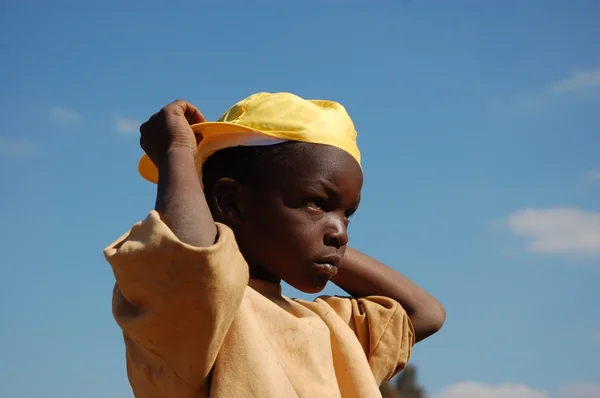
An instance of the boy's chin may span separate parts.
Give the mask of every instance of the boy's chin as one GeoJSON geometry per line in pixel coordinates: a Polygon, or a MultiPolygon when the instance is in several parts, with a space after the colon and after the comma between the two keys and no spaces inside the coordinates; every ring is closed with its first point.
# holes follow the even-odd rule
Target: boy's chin
{"type": "Polygon", "coordinates": [[[326,286],[329,281],[328,278],[324,280],[314,281],[286,281],[289,285],[302,292],[308,294],[316,294],[321,292],[326,286]]]}

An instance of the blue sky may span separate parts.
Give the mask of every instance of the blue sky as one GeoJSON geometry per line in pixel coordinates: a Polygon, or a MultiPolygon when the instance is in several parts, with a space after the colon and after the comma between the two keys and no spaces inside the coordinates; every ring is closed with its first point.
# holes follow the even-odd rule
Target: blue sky
{"type": "MultiPolygon", "coordinates": [[[[379,1],[231,2],[218,6],[216,2],[73,2],[36,3],[0,0],[0,208],[0,348],[0,396],[10,398],[41,396],[63,398],[132,397],[126,378],[122,338],[111,314],[112,273],[101,250],[153,207],[154,188],[135,173],[140,152],[136,132],[138,124],[171,100],[181,97],[193,102],[212,120],[237,101],[257,91],[290,91],[305,97],[334,99],[346,105],[358,129],[366,179],[361,208],[351,226],[351,244],[399,270],[435,294],[447,307],[448,319],[443,331],[415,347],[413,362],[419,366],[421,381],[434,398],[600,398],[600,129],[600,23],[599,1],[379,1]]],[[[332,286],[325,293],[340,292],[332,286]]]]}

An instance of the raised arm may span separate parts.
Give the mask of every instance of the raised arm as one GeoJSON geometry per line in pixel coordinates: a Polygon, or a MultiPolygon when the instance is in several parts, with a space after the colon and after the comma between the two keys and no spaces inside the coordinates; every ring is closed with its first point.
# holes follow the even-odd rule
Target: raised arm
{"type": "Polygon", "coordinates": [[[399,273],[382,263],[348,246],[338,274],[331,280],[354,297],[374,296],[384,296],[395,300],[402,305],[410,319],[415,332],[415,342],[421,341],[437,332],[442,326],[445,320],[445,309],[437,299],[399,273]]]}
{"type": "Polygon", "coordinates": [[[105,249],[105,255],[117,279],[113,297],[113,314],[123,332],[126,345],[128,376],[136,396],[169,397],[203,396],[208,394],[209,376],[222,343],[237,313],[248,282],[248,267],[238,248],[232,230],[214,222],[206,204],[195,167],[196,140],[189,124],[205,120],[195,107],[183,101],[176,101],[155,114],[141,128],[141,145],[154,163],[160,167],[156,207],[145,220],[136,224],[129,232],[105,249]]]}
{"type": "Polygon", "coordinates": [[[182,242],[195,246],[204,247],[212,245],[215,241],[217,230],[202,191],[195,164],[198,139],[189,125],[206,121],[203,116],[196,107],[186,101],[178,100],[164,107],[140,127],[141,136],[140,143],[142,147],[159,170],[159,177],[156,204],[155,208],[165,223],[182,242]]]}

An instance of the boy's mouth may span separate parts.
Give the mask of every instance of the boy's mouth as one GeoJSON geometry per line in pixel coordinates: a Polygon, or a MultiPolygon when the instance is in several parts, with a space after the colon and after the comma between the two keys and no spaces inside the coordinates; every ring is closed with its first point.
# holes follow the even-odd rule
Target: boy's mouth
{"type": "Polygon", "coordinates": [[[319,272],[327,275],[331,278],[337,274],[341,258],[342,257],[335,255],[331,255],[333,256],[328,256],[321,259],[315,262],[315,269],[319,272]]]}
{"type": "Polygon", "coordinates": [[[324,257],[323,257],[315,262],[318,264],[329,264],[338,267],[341,261],[341,257],[338,255],[332,255],[324,257]]]}
{"type": "Polygon", "coordinates": [[[338,271],[338,267],[335,265],[328,263],[314,263],[315,270],[316,270],[320,273],[327,275],[330,278],[336,275],[338,271]]]}

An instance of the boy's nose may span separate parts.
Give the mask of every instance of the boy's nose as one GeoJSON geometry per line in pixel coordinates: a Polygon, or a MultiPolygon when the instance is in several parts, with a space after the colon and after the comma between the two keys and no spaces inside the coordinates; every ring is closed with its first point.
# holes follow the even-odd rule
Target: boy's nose
{"type": "Polygon", "coordinates": [[[345,220],[339,219],[336,217],[331,220],[331,224],[328,229],[324,237],[324,243],[328,246],[332,246],[338,248],[345,246],[348,242],[347,226],[345,220]]]}

